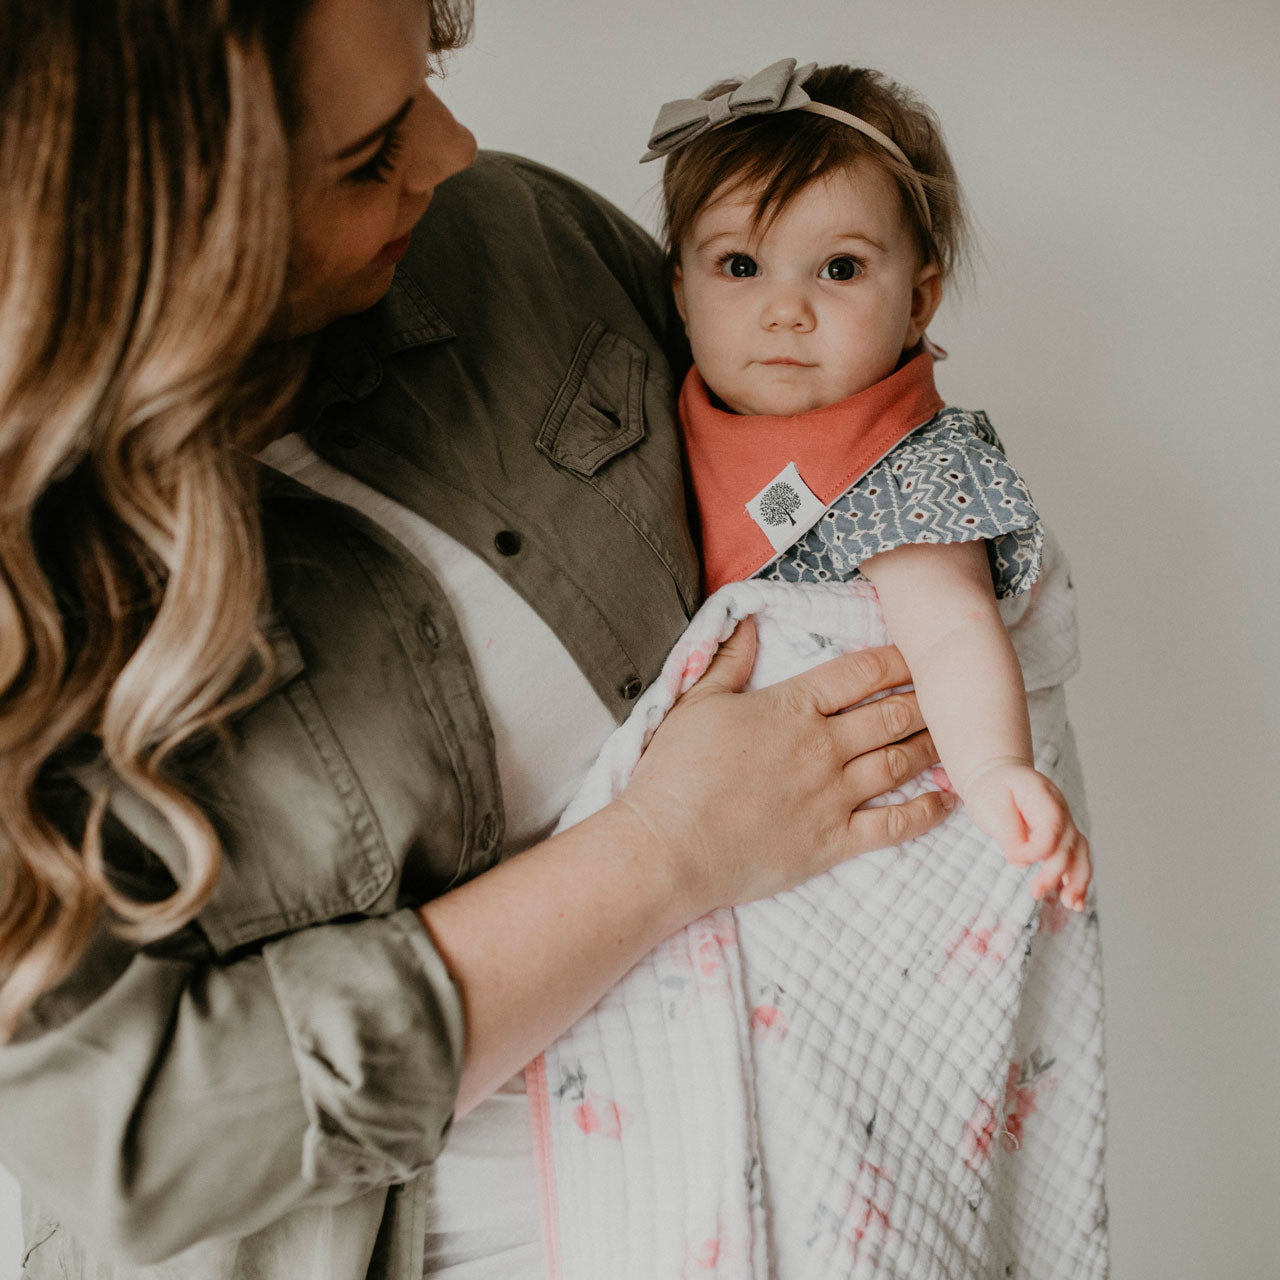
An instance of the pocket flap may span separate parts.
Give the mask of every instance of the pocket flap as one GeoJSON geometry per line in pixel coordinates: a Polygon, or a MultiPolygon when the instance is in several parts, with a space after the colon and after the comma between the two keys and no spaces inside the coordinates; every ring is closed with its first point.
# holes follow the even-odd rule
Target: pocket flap
{"type": "Polygon", "coordinates": [[[580,342],[569,370],[543,422],[536,441],[537,448],[552,461],[585,478],[593,475],[609,460],[639,442],[645,434],[643,401],[646,355],[639,346],[597,319],[590,323],[580,342]]]}

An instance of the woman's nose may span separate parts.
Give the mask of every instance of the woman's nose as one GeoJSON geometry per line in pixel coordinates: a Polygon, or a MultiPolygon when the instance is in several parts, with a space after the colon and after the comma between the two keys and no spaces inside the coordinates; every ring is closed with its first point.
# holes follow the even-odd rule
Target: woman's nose
{"type": "Polygon", "coordinates": [[[806,295],[801,288],[782,282],[770,289],[764,301],[760,318],[762,328],[769,331],[783,330],[807,332],[815,326],[815,314],[806,295]]]}
{"type": "Polygon", "coordinates": [[[404,193],[410,197],[426,195],[447,178],[467,167],[476,154],[476,141],[470,130],[457,121],[442,101],[428,86],[424,90],[421,102],[422,116],[416,123],[414,134],[416,143],[404,168],[404,193]]]}

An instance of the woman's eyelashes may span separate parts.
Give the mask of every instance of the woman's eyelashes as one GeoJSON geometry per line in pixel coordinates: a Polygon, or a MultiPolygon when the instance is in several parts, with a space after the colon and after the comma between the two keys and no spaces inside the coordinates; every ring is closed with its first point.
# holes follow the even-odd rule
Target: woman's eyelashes
{"type": "MultiPolygon", "coordinates": [[[[752,278],[760,274],[760,268],[756,260],[749,255],[736,251],[730,251],[720,255],[716,262],[717,273],[736,279],[752,278]]],[[[866,265],[858,258],[845,254],[836,256],[826,262],[818,273],[818,278],[838,282],[850,281],[862,275],[866,265]]]]}
{"type": "Polygon", "coordinates": [[[365,163],[347,175],[349,181],[362,184],[372,182],[386,183],[394,171],[404,144],[402,124],[398,124],[387,132],[377,152],[365,163]]]}

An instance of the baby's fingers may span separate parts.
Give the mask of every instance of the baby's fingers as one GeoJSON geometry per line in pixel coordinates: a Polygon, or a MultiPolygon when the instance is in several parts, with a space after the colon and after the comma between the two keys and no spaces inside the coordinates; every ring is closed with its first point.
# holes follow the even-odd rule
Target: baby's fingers
{"type": "Polygon", "coordinates": [[[1018,794],[1016,800],[1025,828],[1025,833],[1016,857],[1010,860],[1023,866],[1048,859],[1064,844],[1064,835],[1068,829],[1074,829],[1060,793],[1050,785],[1029,789],[1018,794]]]}
{"type": "Polygon", "coordinates": [[[1044,862],[1031,884],[1030,889],[1033,898],[1039,900],[1049,893],[1059,889],[1070,859],[1070,851],[1064,848],[1056,851],[1044,862]]]}
{"type": "Polygon", "coordinates": [[[1077,831],[1069,847],[1067,865],[1062,878],[1061,898],[1064,904],[1076,911],[1083,911],[1087,892],[1091,879],[1091,864],[1088,840],[1077,831]]]}

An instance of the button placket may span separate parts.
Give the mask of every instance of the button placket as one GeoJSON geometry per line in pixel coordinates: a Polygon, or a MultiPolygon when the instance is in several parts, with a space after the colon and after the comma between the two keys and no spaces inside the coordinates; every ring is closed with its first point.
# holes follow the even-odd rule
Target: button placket
{"type": "Polygon", "coordinates": [[[432,617],[430,607],[424,606],[418,610],[416,621],[416,630],[419,637],[426,647],[432,651],[438,650],[440,642],[439,634],[432,617]]]}

